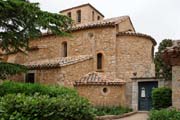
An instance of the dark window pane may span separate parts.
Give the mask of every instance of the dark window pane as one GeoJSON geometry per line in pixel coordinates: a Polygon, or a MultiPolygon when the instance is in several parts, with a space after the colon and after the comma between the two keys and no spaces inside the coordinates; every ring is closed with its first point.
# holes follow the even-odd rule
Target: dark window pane
{"type": "Polygon", "coordinates": [[[68,12],[67,16],[71,18],[71,12],[68,12]]]}
{"type": "Polygon", "coordinates": [[[102,54],[100,53],[98,54],[97,55],[97,69],[102,69],[102,54]]]}
{"type": "Polygon", "coordinates": [[[63,49],[62,50],[62,55],[63,53],[62,57],[67,57],[67,43],[65,41],[62,45],[63,49]]]}
{"type": "Polygon", "coordinates": [[[94,21],[94,11],[92,11],[92,21],[94,21]]]}
{"type": "Polygon", "coordinates": [[[26,78],[25,82],[28,83],[34,83],[35,81],[35,74],[33,73],[28,73],[26,74],[26,78]]]}
{"type": "Polygon", "coordinates": [[[77,12],[77,22],[80,23],[81,21],[81,11],[79,9],[77,12]]]}

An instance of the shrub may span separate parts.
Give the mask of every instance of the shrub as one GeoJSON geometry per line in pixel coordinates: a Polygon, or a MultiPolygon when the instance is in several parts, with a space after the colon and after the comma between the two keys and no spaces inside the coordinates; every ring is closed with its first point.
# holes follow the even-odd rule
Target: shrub
{"type": "Polygon", "coordinates": [[[149,119],[147,120],[180,120],[180,111],[178,111],[174,109],[170,110],[166,109],[162,109],[162,110],[157,111],[159,110],[152,110],[149,115],[149,119]]]}
{"type": "Polygon", "coordinates": [[[133,110],[128,108],[122,107],[94,107],[96,108],[95,113],[97,116],[110,115],[120,115],[124,113],[127,113],[132,111],[133,110]]]}
{"type": "Polygon", "coordinates": [[[20,83],[7,81],[0,84],[0,96],[3,96],[7,94],[11,94],[24,93],[26,95],[34,95],[34,93],[38,93],[37,92],[42,95],[49,95],[51,97],[55,97],[60,96],[64,97],[65,96],[76,96],[79,94],[73,89],[67,88],[60,86],[51,86],[36,84],[24,83],[20,83]]]}
{"type": "Polygon", "coordinates": [[[172,97],[171,99],[172,94],[172,90],[169,88],[161,87],[163,88],[157,88],[153,89],[152,94],[152,101],[153,103],[152,104],[154,109],[159,109],[166,108],[172,105],[172,97]]]}
{"type": "Polygon", "coordinates": [[[27,96],[24,94],[10,94],[9,95],[5,95],[5,96],[0,98],[0,116],[1,120],[94,120],[94,116],[92,107],[91,106],[87,100],[77,96],[75,97],[68,97],[68,99],[63,97],[50,97],[47,95],[42,95],[36,94],[32,96],[27,96]]]}

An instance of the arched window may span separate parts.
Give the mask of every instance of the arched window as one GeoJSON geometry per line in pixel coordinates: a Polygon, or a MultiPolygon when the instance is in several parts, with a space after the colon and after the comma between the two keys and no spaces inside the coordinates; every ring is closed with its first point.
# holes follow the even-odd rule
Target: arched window
{"type": "Polygon", "coordinates": [[[103,65],[103,54],[102,53],[98,53],[97,56],[97,69],[100,70],[102,69],[103,65]]]}
{"type": "Polygon", "coordinates": [[[77,22],[80,23],[81,23],[81,10],[78,10],[77,13],[77,22]]]}
{"type": "Polygon", "coordinates": [[[67,57],[67,42],[63,42],[62,45],[62,57],[67,57]]]}
{"type": "Polygon", "coordinates": [[[92,13],[92,21],[94,21],[94,15],[95,15],[93,10],[92,13]]]}

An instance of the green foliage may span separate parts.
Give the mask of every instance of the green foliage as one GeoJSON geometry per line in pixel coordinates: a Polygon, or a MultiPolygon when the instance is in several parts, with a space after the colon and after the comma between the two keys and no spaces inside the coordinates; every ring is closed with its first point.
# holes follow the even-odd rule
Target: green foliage
{"type": "Polygon", "coordinates": [[[5,80],[3,79],[7,79],[5,78],[9,75],[19,74],[17,73],[26,72],[27,70],[27,68],[25,66],[17,64],[8,63],[4,62],[0,62],[0,79],[5,80]]]}
{"type": "Polygon", "coordinates": [[[155,64],[155,68],[157,76],[158,77],[160,77],[162,74],[162,78],[163,77],[167,80],[171,80],[172,78],[172,70],[171,66],[165,64],[161,57],[162,51],[166,49],[166,47],[168,47],[172,46],[172,40],[166,39],[164,40],[160,43],[160,44],[158,48],[158,52],[155,53],[155,61],[154,59],[155,64]]]}
{"type": "Polygon", "coordinates": [[[1,48],[6,51],[10,52],[11,51],[21,51],[27,48],[28,47],[29,39],[32,39],[38,37],[42,35],[41,31],[44,30],[48,30],[52,32],[53,34],[58,35],[63,35],[67,34],[63,31],[69,30],[68,29],[71,24],[71,20],[67,17],[59,14],[54,13],[50,13],[45,11],[40,10],[39,5],[38,3],[31,3],[27,0],[1,0],[0,3],[0,30],[1,28],[0,34],[1,44],[0,48],[1,48]]]}
{"type": "Polygon", "coordinates": [[[0,116],[1,120],[94,120],[94,117],[93,110],[91,106],[87,100],[82,98],[78,96],[70,97],[50,97],[47,95],[42,95],[36,94],[32,96],[27,96],[23,94],[16,94],[18,95],[12,94],[10,94],[0,98],[0,116]]]}
{"type": "Polygon", "coordinates": [[[29,96],[36,94],[34,93],[39,93],[41,95],[49,95],[51,97],[55,97],[59,96],[63,97],[68,96],[78,96],[78,94],[74,89],[66,88],[62,86],[61,87],[59,86],[49,86],[38,84],[22,83],[12,82],[6,81],[1,84],[0,85],[0,96],[4,96],[8,94],[13,94],[22,93],[26,95],[30,95],[29,96]]]}
{"type": "Polygon", "coordinates": [[[176,109],[171,110],[165,109],[163,109],[159,111],[157,110],[152,110],[149,115],[149,119],[147,120],[180,120],[180,111],[174,110],[176,109]]]}
{"type": "Polygon", "coordinates": [[[130,112],[133,110],[128,108],[122,107],[95,107],[96,109],[95,113],[97,116],[110,115],[119,115],[130,112]]]}
{"type": "Polygon", "coordinates": [[[172,90],[169,88],[161,87],[163,88],[154,88],[152,92],[152,100],[153,104],[152,102],[153,106],[154,109],[159,109],[166,108],[172,105],[172,97],[171,99],[172,95],[172,90]]]}
{"type": "MultiPolygon", "coordinates": [[[[52,34],[57,35],[66,35],[68,34],[64,31],[68,31],[69,27],[71,24],[72,20],[65,16],[59,14],[46,12],[47,11],[41,11],[38,3],[31,3],[27,0],[0,0],[0,48],[8,54],[8,53],[23,52],[28,49],[28,44],[30,39],[33,39],[42,35],[42,31],[50,31],[52,34]]],[[[12,75],[16,74],[25,70],[23,66],[10,64],[0,63],[0,79],[5,79],[7,75],[12,75]]]]}

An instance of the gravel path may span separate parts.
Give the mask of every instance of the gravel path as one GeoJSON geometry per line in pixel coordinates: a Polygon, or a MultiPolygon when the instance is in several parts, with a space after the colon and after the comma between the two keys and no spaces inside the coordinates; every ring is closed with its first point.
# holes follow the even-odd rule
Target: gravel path
{"type": "Polygon", "coordinates": [[[148,118],[148,112],[139,112],[135,114],[130,116],[118,119],[113,119],[116,120],[147,120],[148,118]]]}

